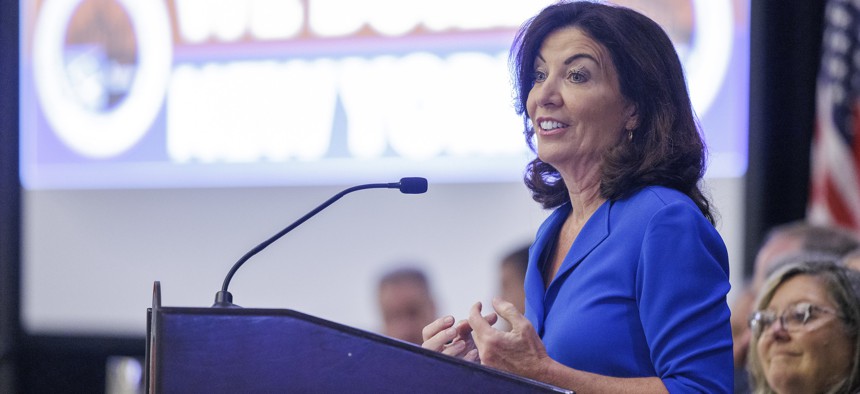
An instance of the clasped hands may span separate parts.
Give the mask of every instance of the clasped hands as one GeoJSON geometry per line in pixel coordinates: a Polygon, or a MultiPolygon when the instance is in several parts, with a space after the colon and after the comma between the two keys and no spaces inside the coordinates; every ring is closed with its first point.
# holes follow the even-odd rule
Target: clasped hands
{"type": "Polygon", "coordinates": [[[445,316],[436,320],[425,326],[422,332],[423,340],[422,347],[456,357],[531,378],[539,381],[551,361],[548,356],[544,346],[531,323],[518,311],[514,305],[495,297],[492,302],[495,311],[485,315],[481,315],[482,305],[479,301],[471,307],[468,319],[455,323],[453,316],[445,316]],[[500,317],[511,324],[511,331],[502,331],[492,327],[500,317]]]}

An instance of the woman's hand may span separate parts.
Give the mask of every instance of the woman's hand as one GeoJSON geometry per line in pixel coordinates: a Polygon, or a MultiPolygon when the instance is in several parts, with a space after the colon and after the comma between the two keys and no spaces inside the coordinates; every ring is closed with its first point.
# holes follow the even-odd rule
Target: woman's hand
{"type": "Polygon", "coordinates": [[[472,337],[482,364],[538,380],[543,380],[552,362],[548,355],[544,346],[532,324],[521,314],[512,303],[494,297],[493,306],[498,315],[509,322],[512,328],[509,332],[500,331],[492,327],[481,315],[481,303],[477,303],[471,308],[468,322],[472,331],[472,337]]]}
{"type": "MultiPolygon", "coordinates": [[[[446,316],[432,322],[426,326],[422,331],[423,342],[422,347],[455,357],[459,357],[472,362],[479,362],[478,352],[471,334],[472,329],[467,320],[463,320],[454,325],[455,319],[451,316],[446,316]]],[[[479,317],[485,324],[490,325],[495,324],[498,316],[494,313],[479,317]]]]}

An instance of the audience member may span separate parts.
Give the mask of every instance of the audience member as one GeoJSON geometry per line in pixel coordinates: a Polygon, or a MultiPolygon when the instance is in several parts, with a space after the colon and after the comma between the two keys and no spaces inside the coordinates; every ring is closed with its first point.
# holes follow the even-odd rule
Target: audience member
{"type": "Polygon", "coordinates": [[[792,259],[766,281],[756,303],[757,309],[750,318],[751,340],[749,351],[749,368],[755,393],[860,393],[860,363],[860,344],[858,340],[860,313],[860,273],[837,264],[837,259],[813,260],[801,254],[792,259]]]}
{"type": "Polygon", "coordinates": [[[773,227],[767,234],[755,258],[753,276],[741,291],[732,307],[733,350],[735,361],[735,393],[748,392],[748,376],[745,368],[750,340],[750,331],[747,324],[747,320],[754,307],[756,298],[767,275],[777,269],[780,263],[786,261],[787,256],[800,252],[811,252],[842,256],[860,245],[856,236],[844,229],[810,224],[803,221],[796,221],[773,227]]]}
{"type": "Polygon", "coordinates": [[[422,270],[412,267],[400,267],[383,274],[378,283],[378,299],[380,311],[383,321],[383,334],[387,336],[416,344],[422,344],[422,329],[436,318],[436,307],[427,277],[422,270]]]}
{"type": "Polygon", "coordinates": [[[841,263],[845,266],[852,269],[860,271],[860,248],[857,248],[848,253],[841,259],[841,263]]]}
{"type": "MultiPolygon", "coordinates": [[[[499,265],[499,281],[498,298],[506,301],[512,303],[517,311],[522,314],[525,313],[525,291],[524,286],[525,278],[528,262],[529,245],[525,245],[510,252],[501,259],[499,265]]],[[[510,331],[512,327],[509,322],[503,319],[498,319],[494,327],[503,331],[510,331]]]]}
{"type": "Polygon", "coordinates": [[[500,292],[499,297],[504,300],[512,303],[520,313],[525,313],[525,300],[524,283],[526,271],[528,265],[529,251],[529,245],[526,245],[511,252],[502,259],[500,265],[500,292]]]}
{"type": "Polygon", "coordinates": [[[796,221],[774,227],[769,231],[764,243],[757,257],[753,280],[753,289],[760,289],[768,273],[774,270],[772,263],[787,255],[797,251],[818,252],[831,254],[839,256],[843,256],[860,246],[860,242],[855,234],[841,228],[810,224],[803,221],[796,221]],[[761,258],[761,265],[758,263],[761,258]]]}

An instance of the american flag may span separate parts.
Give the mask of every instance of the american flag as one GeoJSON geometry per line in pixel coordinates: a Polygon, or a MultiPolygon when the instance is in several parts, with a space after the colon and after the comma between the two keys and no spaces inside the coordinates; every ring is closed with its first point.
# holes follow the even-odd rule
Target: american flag
{"type": "Polygon", "coordinates": [[[817,84],[816,101],[816,125],[812,142],[810,199],[808,209],[808,221],[824,225],[837,225],[860,232],[860,35],[860,1],[844,0],[829,0],[826,6],[822,62],[817,84]]]}

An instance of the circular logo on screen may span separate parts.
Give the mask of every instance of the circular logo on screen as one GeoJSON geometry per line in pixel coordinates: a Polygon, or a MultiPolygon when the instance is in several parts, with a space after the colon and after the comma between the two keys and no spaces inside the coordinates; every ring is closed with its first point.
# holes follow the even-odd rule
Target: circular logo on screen
{"type": "Polygon", "coordinates": [[[732,2],[727,1],[695,0],[693,4],[696,28],[689,53],[683,58],[688,80],[691,99],[693,105],[700,114],[706,113],[721,89],[729,68],[731,58],[735,27],[733,23],[733,15],[732,2]]]}
{"type": "Polygon", "coordinates": [[[672,40],[684,67],[689,86],[690,96],[693,106],[699,114],[706,114],[722,88],[732,54],[735,28],[733,24],[734,13],[732,1],[696,0],[652,0],[647,2],[628,0],[616,0],[617,3],[631,7],[650,17],[663,27],[672,40]]]}
{"type": "Polygon", "coordinates": [[[172,44],[168,12],[162,0],[55,0],[43,2],[35,27],[33,47],[33,76],[38,97],[47,121],[57,135],[69,148],[82,155],[93,158],[108,158],[122,153],[139,141],[152,124],[162,105],[171,70],[172,44]]]}

